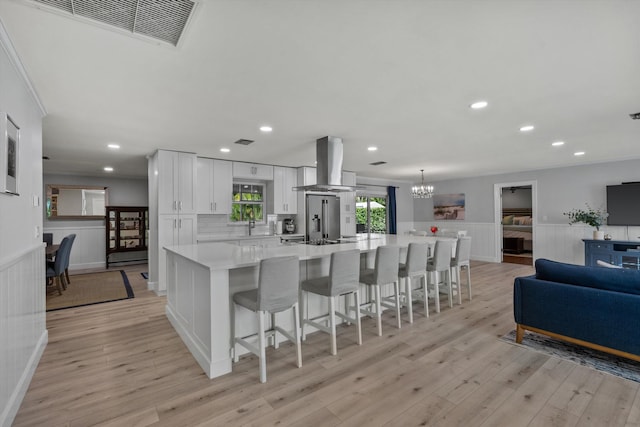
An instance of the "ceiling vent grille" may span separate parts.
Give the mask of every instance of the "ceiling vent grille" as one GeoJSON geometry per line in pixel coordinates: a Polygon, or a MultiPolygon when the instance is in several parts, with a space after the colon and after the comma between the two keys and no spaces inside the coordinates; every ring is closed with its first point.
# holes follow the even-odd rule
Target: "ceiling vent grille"
{"type": "Polygon", "coordinates": [[[251,144],[256,141],[252,140],[246,139],[240,139],[234,142],[236,144],[244,145],[246,146],[251,144]]]}
{"type": "Polygon", "coordinates": [[[378,161],[376,162],[370,163],[370,165],[377,166],[382,165],[388,163],[385,161],[378,161]]]}
{"type": "Polygon", "coordinates": [[[166,42],[176,47],[194,9],[195,2],[188,0],[30,0],[34,3],[46,5],[68,13],[76,17],[85,18],[130,32],[137,35],[142,35],[166,42]]]}

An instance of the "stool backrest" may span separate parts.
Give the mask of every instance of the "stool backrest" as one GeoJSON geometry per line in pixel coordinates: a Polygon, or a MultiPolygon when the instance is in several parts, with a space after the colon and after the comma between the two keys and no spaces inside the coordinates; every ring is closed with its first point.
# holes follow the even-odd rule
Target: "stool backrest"
{"type": "Polygon", "coordinates": [[[408,247],[406,263],[406,270],[408,274],[416,273],[425,271],[425,267],[427,262],[428,252],[428,243],[410,243],[408,247]]]}
{"type": "Polygon", "coordinates": [[[331,253],[329,280],[329,284],[331,295],[336,295],[345,292],[352,291],[355,287],[359,286],[360,258],[360,251],[356,249],[331,253]]]}
{"type": "Polygon", "coordinates": [[[379,246],[376,251],[375,264],[374,279],[377,285],[387,284],[398,281],[398,271],[400,248],[396,246],[379,246]]]}
{"type": "Polygon", "coordinates": [[[448,270],[450,266],[451,262],[452,253],[453,245],[453,241],[449,240],[437,240],[435,246],[433,258],[433,271],[439,271],[448,270]]]}
{"type": "Polygon", "coordinates": [[[294,256],[285,256],[266,259],[261,260],[260,265],[258,284],[258,310],[274,312],[281,311],[289,308],[298,301],[298,292],[300,276],[299,273],[299,259],[294,256]]]}
{"type": "Polygon", "coordinates": [[[463,262],[467,262],[470,260],[471,244],[471,237],[460,237],[457,242],[455,259],[457,263],[463,262]]]}

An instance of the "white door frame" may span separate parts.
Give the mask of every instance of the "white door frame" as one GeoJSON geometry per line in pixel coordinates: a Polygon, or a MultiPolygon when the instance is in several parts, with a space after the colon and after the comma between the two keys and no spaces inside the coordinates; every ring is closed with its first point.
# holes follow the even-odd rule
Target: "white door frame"
{"type": "Polygon", "coordinates": [[[506,188],[522,186],[531,186],[532,210],[532,257],[534,262],[536,258],[535,253],[537,246],[536,232],[537,224],[537,181],[533,180],[534,181],[523,181],[503,183],[498,183],[494,184],[494,222],[496,231],[495,236],[495,246],[497,250],[496,259],[497,262],[503,262],[503,250],[502,209],[502,190],[506,188]]]}

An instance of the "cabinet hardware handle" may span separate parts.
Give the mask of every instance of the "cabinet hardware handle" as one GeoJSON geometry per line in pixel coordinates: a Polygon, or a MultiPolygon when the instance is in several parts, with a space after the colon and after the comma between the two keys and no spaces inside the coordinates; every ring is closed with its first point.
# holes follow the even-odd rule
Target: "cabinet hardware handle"
{"type": "Polygon", "coordinates": [[[214,208],[213,209],[215,213],[217,210],[217,202],[215,202],[213,204],[214,208]]]}
{"type": "Polygon", "coordinates": [[[176,225],[176,219],[174,219],[173,222],[173,227],[174,229],[177,228],[176,225]]]}
{"type": "Polygon", "coordinates": [[[183,220],[179,219],[179,227],[177,228],[182,228],[182,221],[183,220]]]}
{"type": "Polygon", "coordinates": [[[177,204],[175,200],[173,202],[173,210],[175,211],[177,208],[177,204]]]}
{"type": "Polygon", "coordinates": [[[213,206],[213,202],[211,202],[210,205],[210,210],[213,211],[214,210],[213,206]]]}
{"type": "Polygon", "coordinates": [[[179,210],[182,211],[183,207],[182,207],[183,205],[181,200],[179,203],[179,210]]]}

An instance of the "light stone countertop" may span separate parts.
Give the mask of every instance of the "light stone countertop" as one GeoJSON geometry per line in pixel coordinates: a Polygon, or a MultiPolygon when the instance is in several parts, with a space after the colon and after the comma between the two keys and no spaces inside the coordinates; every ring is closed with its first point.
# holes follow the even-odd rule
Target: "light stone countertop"
{"type": "Polygon", "coordinates": [[[259,260],[281,256],[295,256],[302,260],[306,260],[327,257],[334,252],[352,249],[357,249],[363,252],[375,251],[379,246],[388,245],[395,245],[406,248],[410,242],[427,243],[434,246],[436,240],[457,240],[453,238],[425,236],[371,234],[369,239],[366,235],[357,236],[352,242],[329,245],[284,244],[275,246],[240,246],[232,243],[214,242],[207,242],[191,245],[182,245],[165,247],[166,250],[195,262],[212,270],[225,270],[237,268],[255,266],[259,264],[259,260]]]}
{"type": "Polygon", "coordinates": [[[252,240],[285,237],[283,238],[300,237],[304,237],[304,234],[277,234],[259,233],[250,235],[231,235],[209,234],[201,234],[197,236],[198,243],[211,242],[226,242],[235,241],[252,240]]]}

